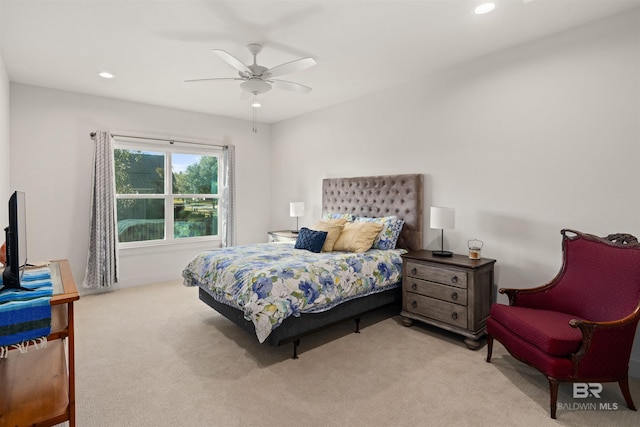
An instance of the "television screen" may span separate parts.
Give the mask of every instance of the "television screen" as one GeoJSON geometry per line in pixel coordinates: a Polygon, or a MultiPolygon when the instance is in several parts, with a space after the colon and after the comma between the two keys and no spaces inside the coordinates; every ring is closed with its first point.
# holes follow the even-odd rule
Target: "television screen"
{"type": "Polygon", "coordinates": [[[11,196],[8,203],[9,217],[9,226],[5,228],[6,242],[6,265],[3,274],[3,289],[14,288],[20,288],[21,271],[26,266],[27,260],[26,227],[26,208],[25,193],[16,190],[11,196]]]}
{"type": "Polygon", "coordinates": [[[17,199],[16,210],[16,214],[18,234],[18,264],[21,269],[27,265],[27,256],[26,211],[25,193],[18,191],[14,193],[17,199]]]}

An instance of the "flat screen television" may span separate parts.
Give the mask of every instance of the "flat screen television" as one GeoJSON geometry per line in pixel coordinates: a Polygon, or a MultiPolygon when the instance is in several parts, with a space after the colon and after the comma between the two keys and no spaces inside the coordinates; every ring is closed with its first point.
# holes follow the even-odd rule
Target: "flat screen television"
{"type": "Polygon", "coordinates": [[[10,197],[8,202],[9,226],[5,228],[6,242],[6,265],[2,277],[3,279],[1,291],[7,289],[20,289],[22,274],[27,263],[26,220],[26,211],[25,192],[15,191],[10,197]]]}

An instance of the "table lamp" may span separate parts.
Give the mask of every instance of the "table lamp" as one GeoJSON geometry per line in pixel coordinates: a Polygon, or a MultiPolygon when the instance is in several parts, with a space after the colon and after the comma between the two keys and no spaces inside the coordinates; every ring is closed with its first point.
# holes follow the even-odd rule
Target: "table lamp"
{"type": "Polygon", "coordinates": [[[290,216],[292,217],[296,217],[296,230],[292,230],[293,233],[299,233],[298,219],[300,216],[304,216],[305,208],[304,202],[290,202],[290,216]]]}
{"type": "Polygon", "coordinates": [[[454,254],[449,251],[444,251],[443,240],[443,229],[455,229],[455,209],[447,207],[430,207],[430,228],[437,229],[441,229],[441,249],[432,251],[433,256],[450,257],[454,254]]]}

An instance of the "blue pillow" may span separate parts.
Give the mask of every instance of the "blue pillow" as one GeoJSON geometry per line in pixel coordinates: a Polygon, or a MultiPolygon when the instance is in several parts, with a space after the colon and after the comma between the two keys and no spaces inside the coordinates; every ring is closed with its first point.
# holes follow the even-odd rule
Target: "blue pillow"
{"type": "Polygon", "coordinates": [[[328,234],[327,232],[323,231],[312,230],[303,226],[300,230],[294,247],[297,249],[303,249],[311,251],[311,252],[320,253],[325,241],[328,234]]]}

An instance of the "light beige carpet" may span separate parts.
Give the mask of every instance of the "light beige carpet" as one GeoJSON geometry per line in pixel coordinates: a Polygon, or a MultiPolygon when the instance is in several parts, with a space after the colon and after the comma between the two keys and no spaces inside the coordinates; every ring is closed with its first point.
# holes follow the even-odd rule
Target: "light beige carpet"
{"type": "MultiPolygon", "coordinates": [[[[272,347],[260,345],[255,337],[242,330],[198,300],[197,289],[171,282],[82,297],[76,305],[76,350],[77,420],[80,427],[103,426],[530,426],[640,426],[640,414],[627,409],[616,384],[605,384],[601,399],[587,402],[617,406],[616,411],[573,409],[574,403],[586,403],[581,399],[573,399],[571,384],[560,384],[559,405],[558,420],[549,418],[547,380],[536,371],[516,361],[496,342],[492,364],[485,363],[486,346],[477,351],[467,350],[460,337],[426,326],[403,327],[399,317],[368,316],[363,319],[362,334],[351,333],[354,323],[348,322],[302,340],[299,360],[291,360],[292,346],[272,347]]],[[[640,404],[640,381],[632,380],[631,389],[636,404],[640,404]]]]}

